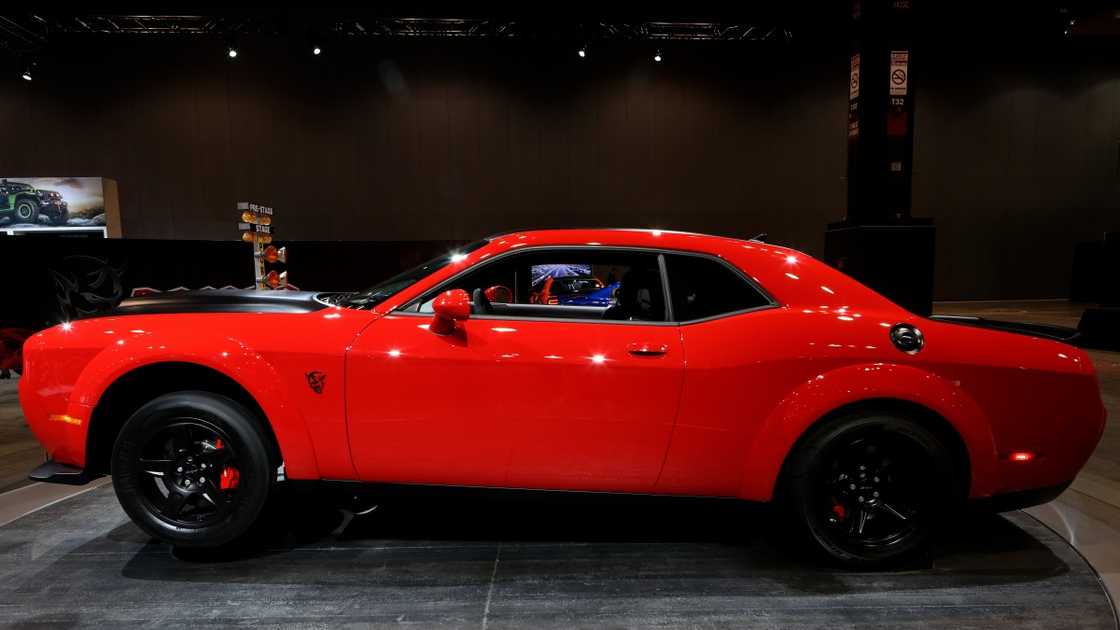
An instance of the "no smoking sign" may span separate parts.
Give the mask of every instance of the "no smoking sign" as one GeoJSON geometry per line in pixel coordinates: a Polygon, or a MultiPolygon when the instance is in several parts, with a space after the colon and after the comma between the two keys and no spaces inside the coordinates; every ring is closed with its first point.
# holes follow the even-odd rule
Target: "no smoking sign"
{"type": "Polygon", "coordinates": [[[892,96],[903,96],[907,95],[908,89],[908,67],[909,51],[891,51],[890,76],[890,83],[889,94],[892,96]]]}

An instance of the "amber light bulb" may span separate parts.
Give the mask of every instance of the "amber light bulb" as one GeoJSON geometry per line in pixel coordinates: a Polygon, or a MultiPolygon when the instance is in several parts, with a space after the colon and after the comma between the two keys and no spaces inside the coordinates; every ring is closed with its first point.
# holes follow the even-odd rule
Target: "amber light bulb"
{"type": "Polygon", "coordinates": [[[255,216],[251,211],[246,210],[242,213],[241,217],[243,222],[251,223],[254,222],[255,216]]]}

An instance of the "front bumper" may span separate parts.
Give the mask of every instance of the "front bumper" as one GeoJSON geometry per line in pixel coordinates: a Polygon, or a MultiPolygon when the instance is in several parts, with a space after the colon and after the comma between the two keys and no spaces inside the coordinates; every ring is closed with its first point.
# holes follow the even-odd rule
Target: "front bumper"
{"type": "Polygon", "coordinates": [[[100,475],[89,475],[85,470],[72,466],[49,460],[36,468],[29,474],[29,478],[34,481],[72,485],[85,485],[100,475]]]}
{"type": "Polygon", "coordinates": [[[64,201],[45,201],[40,203],[40,213],[44,213],[59,216],[68,216],[68,203],[64,201]]]}

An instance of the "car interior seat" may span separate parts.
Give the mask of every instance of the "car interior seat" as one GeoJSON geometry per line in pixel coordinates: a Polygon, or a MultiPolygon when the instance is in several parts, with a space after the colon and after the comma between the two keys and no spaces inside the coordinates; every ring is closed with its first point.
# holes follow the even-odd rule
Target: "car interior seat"
{"type": "Polygon", "coordinates": [[[617,303],[607,308],[603,315],[603,319],[618,320],[649,321],[660,321],[664,320],[665,306],[662,290],[660,273],[653,269],[632,269],[624,274],[617,292],[617,303]]]}

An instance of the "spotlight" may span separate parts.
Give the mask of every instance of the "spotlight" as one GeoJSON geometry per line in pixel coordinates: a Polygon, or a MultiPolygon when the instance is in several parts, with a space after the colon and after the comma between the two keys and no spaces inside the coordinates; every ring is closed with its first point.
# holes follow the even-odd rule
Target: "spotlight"
{"type": "Polygon", "coordinates": [[[577,53],[580,58],[586,58],[587,54],[587,51],[586,46],[580,48],[577,53]]]}
{"type": "Polygon", "coordinates": [[[660,50],[657,50],[653,58],[654,62],[660,63],[662,60],[662,55],[660,50]]]}
{"type": "Polygon", "coordinates": [[[21,77],[26,81],[33,81],[32,71],[30,65],[22,72],[21,77]]]}
{"type": "Polygon", "coordinates": [[[238,55],[238,49],[234,46],[230,45],[227,50],[227,54],[230,59],[236,58],[238,55]]]}
{"type": "Polygon", "coordinates": [[[321,47],[317,45],[314,45],[312,49],[312,54],[316,56],[321,55],[322,51],[321,47]]]}

